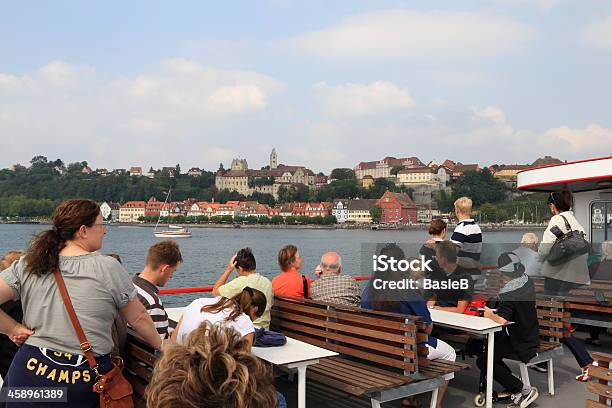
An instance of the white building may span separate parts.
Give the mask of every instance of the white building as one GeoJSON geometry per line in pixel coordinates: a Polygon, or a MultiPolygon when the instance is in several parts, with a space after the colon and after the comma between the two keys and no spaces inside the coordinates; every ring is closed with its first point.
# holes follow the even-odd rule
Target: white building
{"type": "Polygon", "coordinates": [[[345,223],[348,219],[348,200],[339,200],[335,201],[331,211],[331,215],[335,216],[338,223],[345,223]]]}
{"type": "Polygon", "coordinates": [[[109,220],[111,216],[112,211],[111,207],[107,202],[103,202],[100,206],[100,210],[101,214],[102,215],[104,220],[109,220]]]}

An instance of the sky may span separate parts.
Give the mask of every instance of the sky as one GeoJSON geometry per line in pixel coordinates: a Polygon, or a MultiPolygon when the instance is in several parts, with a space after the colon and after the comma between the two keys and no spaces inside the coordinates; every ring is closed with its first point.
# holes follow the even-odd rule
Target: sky
{"type": "Polygon", "coordinates": [[[70,162],[87,160],[93,168],[159,167],[179,165],[214,170],[223,162],[227,169],[233,158],[245,158],[253,169],[268,164],[271,148],[277,149],[280,163],[306,166],[318,172],[383,158],[417,156],[424,162],[450,160],[483,165],[529,163],[547,154],[569,161],[612,155],[612,3],[605,0],[463,0],[436,1],[345,0],[309,1],[277,0],[208,2],[207,1],[145,1],[66,2],[3,1],[0,19],[0,168],[27,163],[35,154],[70,162]]]}

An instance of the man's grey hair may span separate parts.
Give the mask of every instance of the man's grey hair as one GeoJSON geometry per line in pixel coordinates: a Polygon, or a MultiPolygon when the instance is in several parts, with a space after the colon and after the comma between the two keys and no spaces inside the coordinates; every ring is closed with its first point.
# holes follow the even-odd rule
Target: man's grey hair
{"type": "Polygon", "coordinates": [[[521,244],[528,246],[534,246],[538,244],[538,238],[535,233],[528,232],[523,235],[521,240],[521,244]]]}
{"type": "MultiPolygon", "coordinates": [[[[331,266],[332,265],[336,266],[337,264],[337,268],[332,268],[334,269],[338,269],[338,271],[341,269],[342,265],[342,261],[341,257],[338,253],[334,252],[328,252],[324,254],[323,254],[321,258],[321,264],[322,266],[324,264],[324,260],[326,256],[334,256],[336,259],[333,264],[327,264],[327,266],[331,266]]],[[[326,272],[326,268],[323,268],[323,272],[326,272]]]]}

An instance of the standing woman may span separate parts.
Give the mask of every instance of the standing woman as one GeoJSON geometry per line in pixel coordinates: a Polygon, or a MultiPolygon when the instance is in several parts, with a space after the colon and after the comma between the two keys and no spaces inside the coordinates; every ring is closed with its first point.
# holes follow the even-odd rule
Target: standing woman
{"type": "Polygon", "coordinates": [[[588,254],[584,254],[560,265],[553,266],[548,262],[546,262],[552,246],[557,239],[551,230],[556,226],[564,233],[568,232],[566,227],[565,220],[569,223],[571,230],[576,230],[584,232],[584,228],[577,221],[572,210],[574,203],[574,198],[570,191],[565,190],[551,193],[547,201],[547,203],[553,216],[544,232],[542,240],[538,250],[539,261],[543,262],[541,274],[545,279],[544,291],[546,295],[559,296],[564,296],[568,294],[570,290],[581,285],[590,284],[590,280],[587,262],[588,254]]]}
{"type": "MultiPolygon", "coordinates": [[[[96,359],[101,374],[111,370],[110,352],[113,346],[110,327],[118,313],[149,343],[157,349],[161,349],[161,341],[148,314],[136,296],[136,291],[129,276],[121,264],[111,257],[98,253],[106,232],[98,204],[92,200],[75,199],[65,201],[55,210],[52,220],[53,228],[38,234],[31,242],[25,256],[0,274],[0,304],[10,300],[20,299],[23,306],[23,326],[0,310],[0,330],[21,346],[10,367],[6,386],[20,388],[29,387],[66,388],[67,402],[56,406],[73,407],[99,407],[99,396],[91,388],[97,379],[90,369],[70,320],[54,277],[54,271],[59,269],[78,318],[96,359]]],[[[6,407],[23,407],[36,405],[9,401],[6,407]]]]}
{"type": "MultiPolygon", "coordinates": [[[[551,296],[566,296],[573,288],[591,283],[587,263],[588,254],[584,254],[559,265],[553,266],[547,260],[553,245],[557,238],[551,231],[555,226],[565,233],[567,232],[566,220],[572,231],[576,230],[584,232],[584,228],[577,221],[572,210],[574,203],[574,198],[571,192],[566,190],[552,192],[548,198],[547,203],[553,216],[544,232],[542,240],[538,250],[538,259],[542,263],[541,274],[544,278],[544,294],[551,296]]],[[[589,378],[588,369],[593,360],[582,341],[572,335],[561,340],[571,351],[582,370],[581,374],[576,376],[576,380],[586,382],[589,378]]]]}

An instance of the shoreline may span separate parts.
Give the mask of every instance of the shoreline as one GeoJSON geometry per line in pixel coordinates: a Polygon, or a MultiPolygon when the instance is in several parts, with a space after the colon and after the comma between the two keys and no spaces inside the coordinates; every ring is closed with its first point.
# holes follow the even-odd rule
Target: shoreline
{"type": "MultiPolygon", "coordinates": [[[[269,224],[225,224],[217,223],[195,224],[179,223],[175,225],[191,229],[200,228],[235,229],[304,229],[327,230],[358,230],[381,231],[418,231],[422,230],[427,231],[430,225],[426,224],[420,224],[408,225],[395,228],[391,227],[380,227],[373,229],[371,224],[337,224],[327,225],[307,224],[303,225],[269,224]]],[[[493,225],[485,224],[480,226],[483,232],[525,231],[541,231],[545,229],[547,225],[537,224],[513,225],[493,225]]],[[[137,227],[154,228],[156,223],[114,223],[106,225],[109,227],[137,227]]],[[[50,221],[41,221],[37,223],[25,221],[23,222],[0,222],[0,225],[34,225],[38,224],[43,225],[49,225],[50,221]]],[[[454,228],[455,224],[448,224],[448,228],[454,228]]]]}
{"type": "MultiPolygon", "coordinates": [[[[195,224],[178,223],[172,225],[177,225],[186,228],[209,228],[232,229],[293,229],[349,230],[388,231],[427,231],[429,228],[429,224],[420,224],[404,225],[397,227],[378,226],[377,228],[372,228],[373,224],[333,224],[329,225],[307,224],[225,224],[217,223],[195,224]]],[[[546,229],[546,225],[542,224],[517,224],[513,225],[501,224],[480,224],[480,229],[484,232],[525,231],[542,231],[546,229]]],[[[156,223],[125,222],[107,224],[107,227],[135,227],[154,228],[156,223]]],[[[0,225],[48,225],[52,222],[48,220],[42,220],[38,221],[0,221],[0,225]]],[[[454,228],[456,224],[449,223],[448,228],[454,228]]]]}

